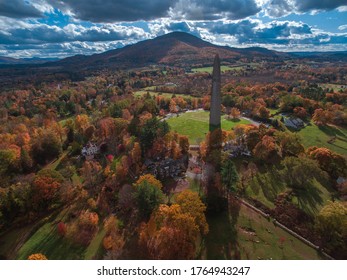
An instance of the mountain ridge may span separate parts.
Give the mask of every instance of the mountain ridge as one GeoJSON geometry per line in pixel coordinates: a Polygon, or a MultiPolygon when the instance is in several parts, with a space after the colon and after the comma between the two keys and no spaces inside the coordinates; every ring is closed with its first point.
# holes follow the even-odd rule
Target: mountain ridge
{"type": "Polygon", "coordinates": [[[213,56],[218,53],[222,60],[231,62],[237,59],[257,56],[262,57],[280,57],[279,53],[274,51],[262,48],[252,48],[246,49],[215,45],[188,33],[182,32],[173,32],[151,39],[141,41],[132,45],[128,45],[122,48],[107,51],[103,53],[86,56],[77,56],[65,58],[54,64],[62,65],[75,64],[79,62],[79,67],[101,66],[116,67],[140,67],[153,64],[157,64],[181,66],[185,66],[193,64],[208,64],[212,63],[213,56]]]}

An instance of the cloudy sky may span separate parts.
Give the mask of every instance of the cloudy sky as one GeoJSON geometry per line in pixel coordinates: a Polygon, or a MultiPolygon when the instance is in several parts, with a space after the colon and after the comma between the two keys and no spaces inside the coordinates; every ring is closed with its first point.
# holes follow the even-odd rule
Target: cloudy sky
{"type": "Polygon", "coordinates": [[[0,0],[0,56],[23,57],[63,57],[79,54],[90,54],[105,51],[174,31],[185,31],[216,44],[240,47],[259,46],[281,51],[347,51],[347,0],[0,0]]]}

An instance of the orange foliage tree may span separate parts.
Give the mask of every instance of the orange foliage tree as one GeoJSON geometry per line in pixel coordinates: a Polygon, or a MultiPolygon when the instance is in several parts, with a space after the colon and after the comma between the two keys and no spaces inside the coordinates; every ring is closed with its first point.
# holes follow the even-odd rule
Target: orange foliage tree
{"type": "Polygon", "coordinates": [[[231,109],[230,115],[231,115],[233,119],[238,119],[240,116],[241,115],[240,110],[234,107],[231,109]]]}
{"type": "Polygon", "coordinates": [[[97,213],[86,210],[81,213],[77,219],[68,225],[66,235],[69,239],[78,244],[86,246],[88,245],[95,235],[98,229],[98,226],[99,218],[97,213]]]}
{"type": "Polygon", "coordinates": [[[196,256],[196,252],[198,247],[197,240],[208,232],[208,228],[204,214],[205,208],[198,196],[188,191],[179,196],[179,204],[174,204],[170,206],[162,205],[152,214],[148,223],[142,226],[140,233],[140,244],[147,249],[150,257],[154,259],[192,259],[196,256]]]}
{"type": "Polygon", "coordinates": [[[49,206],[53,199],[56,199],[58,195],[58,192],[63,182],[63,178],[61,174],[55,170],[47,169],[43,169],[36,175],[32,184],[33,186],[34,197],[34,201],[40,206],[45,207],[49,206]]]}
{"type": "Polygon", "coordinates": [[[47,257],[44,255],[40,253],[35,253],[37,254],[33,254],[28,257],[28,260],[47,260],[47,257]]]}
{"type": "Polygon", "coordinates": [[[320,167],[334,178],[338,178],[340,176],[344,177],[347,176],[347,164],[346,160],[343,156],[336,153],[326,148],[310,147],[307,152],[310,158],[315,159],[318,163],[320,167]]]}
{"type": "Polygon", "coordinates": [[[254,155],[257,159],[266,161],[267,162],[271,162],[276,159],[279,155],[279,148],[276,143],[275,139],[271,136],[265,135],[262,139],[255,147],[253,151],[254,155]]]}
{"type": "Polygon", "coordinates": [[[119,227],[119,221],[116,217],[112,215],[105,220],[104,224],[104,228],[106,232],[106,234],[103,240],[103,245],[106,251],[111,251],[109,255],[110,255],[112,259],[117,259],[121,255],[125,242],[122,232],[119,227]]]}

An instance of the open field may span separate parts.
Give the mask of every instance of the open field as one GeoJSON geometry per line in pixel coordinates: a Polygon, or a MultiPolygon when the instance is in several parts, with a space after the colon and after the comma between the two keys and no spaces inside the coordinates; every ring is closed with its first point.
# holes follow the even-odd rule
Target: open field
{"type": "MultiPolygon", "coordinates": [[[[134,96],[137,97],[141,97],[146,94],[147,94],[147,91],[151,96],[155,96],[160,95],[166,98],[171,98],[173,94],[174,93],[167,93],[152,91],[144,89],[145,90],[142,90],[134,92],[134,96]]],[[[180,94],[175,94],[177,97],[180,96],[184,98],[191,98],[191,96],[190,95],[180,94]]]]}
{"type": "Polygon", "coordinates": [[[260,259],[275,259],[279,260],[284,259],[321,259],[316,250],[308,246],[300,240],[285,231],[253,210],[242,205],[237,207],[231,207],[230,213],[224,212],[207,217],[210,230],[207,236],[205,243],[206,248],[203,257],[209,259],[249,259],[253,260],[260,259]]]}
{"type": "Polygon", "coordinates": [[[327,126],[319,127],[312,123],[303,129],[298,132],[302,139],[305,148],[312,146],[325,147],[330,149],[342,155],[347,156],[347,128],[345,128],[334,126],[327,126]],[[336,141],[330,144],[328,141],[335,136],[337,137],[336,141]]]}
{"type": "MultiPolygon", "coordinates": [[[[196,73],[200,73],[204,72],[212,74],[213,66],[209,66],[211,67],[192,68],[191,71],[196,73]]],[[[233,70],[240,70],[245,66],[226,66],[222,65],[221,67],[221,71],[223,72],[233,70]]]]}
{"type": "MultiPolygon", "coordinates": [[[[268,171],[267,176],[257,175],[249,185],[246,190],[247,196],[257,200],[266,206],[271,209],[275,208],[275,200],[278,195],[286,191],[290,190],[285,184],[278,179],[278,175],[275,175],[268,171]]],[[[308,214],[313,216],[317,214],[320,210],[328,201],[332,199],[333,190],[329,187],[324,186],[323,184],[315,180],[312,187],[306,189],[301,193],[299,198],[293,197],[293,203],[308,214]]]]}
{"type": "Polygon", "coordinates": [[[79,246],[72,243],[65,238],[58,235],[57,228],[57,223],[62,220],[68,210],[69,209],[65,209],[55,218],[46,222],[30,237],[26,240],[17,253],[16,259],[27,259],[29,255],[36,253],[43,253],[48,259],[59,260],[64,259],[68,260],[81,259],[93,259],[101,248],[102,246],[102,242],[105,232],[102,227],[92,240],[88,247],[79,246]]]}
{"type": "Polygon", "coordinates": [[[322,83],[318,85],[324,89],[333,89],[335,91],[340,91],[341,89],[343,90],[347,88],[347,85],[338,84],[322,83]]]}
{"type": "Polygon", "coordinates": [[[321,259],[316,250],[310,247],[274,224],[256,212],[242,205],[240,211],[237,224],[237,228],[238,238],[237,242],[241,256],[241,259],[288,259],[292,260],[299,259],[321,259]]]}
{"type": "MultiPolygon", "coordinates": [[[[195,112],[189,112],[179,115],[181,116],[170,118],[168,122],[172,130],[176,131],[181,134],[188,136],[189,140],[192,145],[196,144],[205,138],[206,133],[208,133],[209,125],[208,126],[209,118],[209,111],[199,111],[195,112]]],[[[239,124],[250,124],[250,121],[242,119],[237,121],[226,120],[223,116],[222,118],[222,129],[229,130],[239,124]]]]}
{"type": "MultiPolygon", "coordinates": [[[[253,260],[260,259],[299,259],[321,259],[316,250],[310,247],[298,239],[277,226],[272,222],[253,210],[243,205],[236,203],[230,203],[229,212],[214,213],[213,215],[207,215],[207,219],[209,226],[209,232],[205,241],[205,247],[202,253],[202,258],[211,259],[249,259],[253,260]]],[[[193,191],[199,192],[199,188],[193,180],[189,180],[190,184],[189,188],[193,191]]]]}

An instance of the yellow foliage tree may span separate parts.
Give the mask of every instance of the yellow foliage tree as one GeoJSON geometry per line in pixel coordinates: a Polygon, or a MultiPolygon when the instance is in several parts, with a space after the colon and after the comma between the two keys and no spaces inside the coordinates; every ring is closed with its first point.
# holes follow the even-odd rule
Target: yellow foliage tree
{"type": "Polygon", "coordinates": [[[155,186],[159,189],[162,189],[162,183],[153,176],[154,175],[148,174],[147,174],[140,176],[140,178],[136,181],[135,186],[135,187],[140,185],[145,181],[146,181],[151,185],[155,186]]]}

